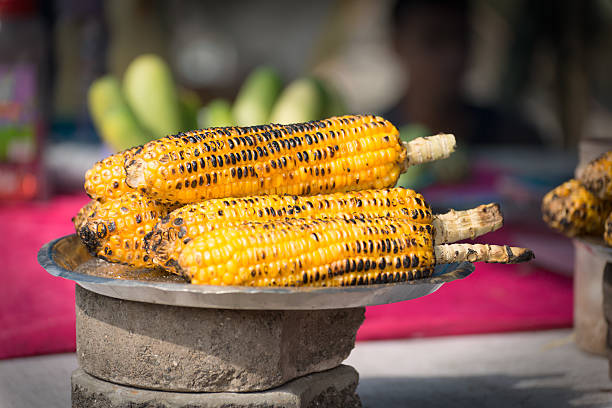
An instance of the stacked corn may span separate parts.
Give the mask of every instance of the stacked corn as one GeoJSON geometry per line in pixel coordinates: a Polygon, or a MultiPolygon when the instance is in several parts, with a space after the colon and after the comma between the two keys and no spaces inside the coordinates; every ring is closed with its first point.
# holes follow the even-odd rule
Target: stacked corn
{"type": "Polygon", "coordinates": [[[552,190],[544,196],[542,203],[542,212],[544,221],[552,228],[569,237],[591,235],[602,236],[607,245],[612,246],[612,151],[604,154],[586,165],[579,173],[577,179],[571,179],[552,190]]]}
{"type": "Polygon", "coordinates": [[[349,285],[394,282],[430,276],[436,263],[461,261],[518,262],[530,259],[533,255],[530,251],[519,248],[448,243],[484,234],[501,226],[502,218],[497,204],[486,205],[470,210],[434,215],[422,196],[410,189],[392,188],[401,172],[409,166],[447,157],[454,150],[454,136],[438,135],[402,144],[395,126],[382,118],[369,115],[351,115],[300,124],[213,128],[172,135],[120,153],[96,164],[86,175],[85,191],[94,199],[74,220],[79,236],[92,254],[110,261],[141,267],[160,267],[182,275],[195,284],[310,286],[349,285]]]}

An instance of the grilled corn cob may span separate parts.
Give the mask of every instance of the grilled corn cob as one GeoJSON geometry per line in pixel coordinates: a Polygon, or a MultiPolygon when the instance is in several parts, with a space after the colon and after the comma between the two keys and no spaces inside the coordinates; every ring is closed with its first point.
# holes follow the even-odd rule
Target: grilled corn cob
{"type": "Polygon", "coordinates": [[[589,163],[579,171],[578,179],[583,185],[595,195],[601,199],[608,200],[612,200],[612,151],[609,151],[589,163]]]}
{"type": "Polygon", "coordinates": [[[84,223],[88,216],[98,209],[101,205],[99,201],[95,200],[90,200],[86,205],[82,207],[79,211],[72,219],[76,231],[78,232],[82,224],[84,223]]]}
{"type": "Polygon", "coordinates": [[[431,210],[422,196],[412,190],[398,188],[387,190],[366,190],[357,192],[320,195],[308,197],[275,195],[225,199],[213,199],[194,204],[184,206],[174,211],[160,221],[145,239],[146,247],[154,263],[176,273],[176,256],[189,240],[223,226],[231,226],[250,221],[266,221],[287,218],[353,218],[395,216],[408,218],[420,223],[431,223],[431,210]]]}
{"type": "Polygon", "coordinates": [[[364,190],[356,192],[321,195],[308,197],[294,196],[256,196],[245,198],[213,199],[179,208],[158,222],[152,232],[145,237],[145,246],[154,263],[169,270],[176,272],[177,256],[190,240],[220,227],[226,227],[249,221],[266,221],[287,218],[366,218],[381,217],[404,218],[420,224],[432,224],[435,231],[435,240],[439,243],[456,241],[481,235],[500,227],[502,222],[502,217],[497,204],[484,205],[468,211],[455,211],[433,217],[429,206],[421,195],[412,190],[399,188],[385,190],[364,190]]]}
{"type": "Polygon", "coordinates": [[[117,153],[106,158],[94,164],[94,166],[86,172],[84,188],[87,194],[93,199],[103,202],[118,198],[127,193],[135,191],[125,183],[125,179],[126,175],[124,165],[125,158],[130,158],[134,153],[138,151],[139,147],[134,147],[123,152],[117,153]]]}
{"type": "Polygon", "coordinates": [[[122,263],[137,267],[155,267],[144,248],[144,236],[151,231],[160,217],[165,217],[172,208],[151,199],[143,197],[137,193],[129,193],[113,200],[109,200],[101,205],[92,213],[87,218],[80,226],[78,232],[79,236],[91,254],[108,261],[122,263]]]}
{"type": "Polygon", "coordinates": [[[598,198],[581,185],[577,180],[572,179],[555,188],[545,195],[542,202],[542,212],[544,221],[552,228],[570,237],[587,234],[599,234],[603,233],[605,220],[612,208],[611,204],[598,198]]]}
{"type": "Polygon", "coordinates": [[[400,141],[397,129],[389,122],[377,116],[353,115],[293,125],[266,125],[251,127],[233,127],[187,132],[150,142],[125,162],[126,184],[157,200],[187,204],[211,198],[238,197],[256,194],[281,194],[306,195],[389,187],[394,185],[402,169],[406,166],[449,156],[454,148],[454,137],[450,135],[438,135],[426,141],[417,141],[405,147],[400,141]]]}
{"type": "Polygon", "coordinates": [[[408,219],[378,218],[344,219],[289,219],[264,222],[249,222],[232,227],[223,227],[195,238],[184,247],[178,258],[180,272],[195,284],[267,286],[343,286],[406,281],[432,276],[436,262],[436,254],[454,254],[456,248],[461,250],[463,257],[476,261],[519,262],[530,260],[534,255],[531,251],[520,248],[510,248],[510,253],[506,252],[509,247],[452,245],[433,246],[432,224],[420,224],[408,219]]]}
{"type": "Polygon", "coordinates": [[[221,228],[195,238],[187,244],[178,258],[181,271],[192,283],[220,285],[287,286],[303,285],[320,286],[337,286],[407,280],[429,276],[433,273],[433,258],[432,229],[430,224],[423,225],[406,220],[395,220],[384,218],[366,219],[293,219],[279,220],[263,223],[251,222],[228,228],[221,228]]]}

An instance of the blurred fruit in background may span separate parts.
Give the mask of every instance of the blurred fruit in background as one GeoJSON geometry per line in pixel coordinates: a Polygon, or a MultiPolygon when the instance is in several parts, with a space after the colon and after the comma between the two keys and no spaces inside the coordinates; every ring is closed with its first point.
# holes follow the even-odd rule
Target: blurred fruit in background
{"type": "Polygon", "coordinates": [[[248,126],[269,123],[279,123],[284,124],[310,121],[347,113],[343,99],[337,91],[323,80],[315,77],[302,77],[294,80],[283,88],[283,82],[277,71],[271,67],[263,66],[254,69],[247,77],[240,88],[233,104],[225,99],[214,99],[201,109],[198,118],[198,125],[202,128],[221,126],[248,126]]]}
{"type": "Polygon", "coordinates": [[[161,57],[151,54],[147,54],[138,57],[131,62],[126,71],[123,78],[123,89],[126,99],[144,127],[155,137],[176,133],[182,128],[177,92],[170,68],[161,57]]]}
{"type": "Polygon", "coordinates": [[[204,128],[211,127],[219,127],[230,126],[235,123],[231,105],[229,101],[221,98],[218,98],[211,101],[199,111],[197,119],[198,121],[198,127],[204,128]]]}
{"type": "Polygon", "coordinates": [[[232,111],[234,119],[236,125],[241,126],[261,125],[268,122],[270,118],[270,114],[277,99],[282,90],[283,84],[278,72],[272,68],[268,67],[259,67],[254,70],[246,79],[242,85],[234,103],[232,111]]]}
{"type": "Polygon", "coordinates": [[[89,110],[100,137],[111,150],[118,151],[170,134],[197,127],[197,115],[201,105],[200,99],[196,93],[188,90],[179,91],[176,86],[169,67],[159,55],[147,54],[138,57],[129,64],[122,82],[114,76],[108,75],[95,80],[89,88],[88,97],[89,110]]]}

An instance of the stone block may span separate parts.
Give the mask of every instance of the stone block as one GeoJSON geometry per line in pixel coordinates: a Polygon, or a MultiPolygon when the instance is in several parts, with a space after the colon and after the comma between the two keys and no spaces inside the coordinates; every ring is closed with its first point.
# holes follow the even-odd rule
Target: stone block
{"type": "Polygon", "coordinates": [[[76,319],[77,357],[81,368],[93,376],[116,383],[142,388],[170,391],[199,392],[244,392],[270,389],[302,376],[336,367],[344,361],[354,346],[356,332],[364,318],[364,308],[305,311],[276,311],[230,310],[180,307],[130,301],[103,296],[76,286],[76,319]]]}
{"type": "Polygon", "coordinates": [[[115,384],[92,377],[79,368],[72,373],[72,408],[144,408],[148,407],[163,408],[263,408],[281,407],[286,408],[313,408],[317,407],[356,408],[361,407],[361,402],[355,391],[358,381],[358,374],[352,367],[343,365],[333,369],[301,377],[279,387],[270,390],[250,393],[188,393],[146,390],[115,384]]]}

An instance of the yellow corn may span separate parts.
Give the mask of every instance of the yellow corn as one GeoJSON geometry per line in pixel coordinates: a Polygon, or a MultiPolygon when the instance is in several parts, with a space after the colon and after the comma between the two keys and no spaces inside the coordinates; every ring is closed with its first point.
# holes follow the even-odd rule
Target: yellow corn
{"type": "Polygon", "coordinates": [[[346,219],[289,219],[264,222],[250,222],[230,227],[221,227],[208,234],[196,237],[184,247],[178,259],[180,272],[195,284],[267,286],[342,286],[406,281],[431,276],[435,265],[431,225],[417,223],[407,219],[379,218],[350,218],[346,219]]]}
{"type": "Polygon", "coordinates": [[[220,227],[236,225],[248,221],[266,221],[287,218],[342,218],[385,217],[403,217],[418,223],[432,223],[431,209],[420,194],[408,189],[395,188],[386,190],[365,190],[356,192],[321,195],[307,197],[270,195],[243,198],[213,199],[194,204],[184,206],[174,211],[160,221],[145,239],[146,247],[154,263],[169,270],[176,272],[176,256],[190,240],[220,227]]]}
{"type": "Polygon", "coordinates": [[[573,179],[566,182],[547,193],[543,199],[542,204],[542,212],[544,221],[552,228],[570,237],[588,234],[599,234],[603,233],[604,227],[604,222],[612,208],[611,204],[598,198],[589,191],[576,180],[573,179]]]}
{"type": "Polygon", "coordinates": [[[426,142],[427,149],[406,149],[400,141],[397,129],[389,122],[377,116],[352,115],[293,125],[270,125],[209,129],[187,132],[149,142],[126,163],[126,181],[128,185],[155,199],[186,204],[212,198],[241,197],[256,194],[314,195],[320,193],[350,191],[393,186],[405,164],[448,156],[454,147],[454,137],[450,135],[436,136],[426,142]]]}
{"type": "Polygon", "coordinates": [[[76,231],[78,232],[81,226],[85,221],[88,217],[90,215],[100,207],[100,202],[96,200],[90,200],[86,205],[82,207],[79,211],[72,219],[76,231]]]}
{"type": "Polygon", "coordinates": [[[583,185],[595,195],[601,199],[612,200],[612,151],[605,153],[585,166],[580,172],[578,179],[583,185]]]}
{"type": "Polygon", "coordinates": [[[94,164],[94,166],[86,172],[84,188],[87,194],[93,199],[103,202],[118,198],[127,193],[135,191],[125,183],[125,179],[126,175],[124,165],[124,161],[138,151],[139,147],[134,147],[123,152],[117,153],[106,158],[94,164]]]}
{"type": "Polygon", "coordinates": [[[143,197],[137,193],[128,193],[116,199],[108,200],[97,208],[80,226],[78,232],[81,240],[92,254],[107,261],[122,263],[137,267],[155,267],[144,248],[144,236],[151,231],[160,217],[166,216],[171,208],[154,200],[143,197]]]}

